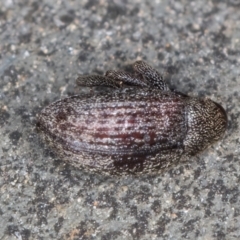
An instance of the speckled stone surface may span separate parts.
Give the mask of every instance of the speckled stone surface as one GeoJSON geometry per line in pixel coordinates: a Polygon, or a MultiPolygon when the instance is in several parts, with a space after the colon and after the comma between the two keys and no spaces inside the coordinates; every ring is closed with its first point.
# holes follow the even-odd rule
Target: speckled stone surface
{"type": "Polygon", "coordinates": [[[142,239],[240,239],[240,105],[240,1],[199,0],[195,1],[127,0],[102,1],[86,0],[81,1],[53,0],[37,1],[25,0],[7,1],[0,2],[0,171],[0,239],[99,239],[103,240],[142,239]],[[36,114],[44,107],[55,100],[81,92],[83,89],[75,89],[75,80],[78,74],[101,74],[110,69],[129,69],[130,64],[139,59],[143,59],[155,68],[166,73],[167,80],[171,86],[182,92],[193,96],[208,97],[222,104],[228,113],[229,125],[224,139],[192,159],[156,176],[144,176],[108,177],[80,171],[64,163],[45,146],[39,139],[35,129],[36,114]]]}

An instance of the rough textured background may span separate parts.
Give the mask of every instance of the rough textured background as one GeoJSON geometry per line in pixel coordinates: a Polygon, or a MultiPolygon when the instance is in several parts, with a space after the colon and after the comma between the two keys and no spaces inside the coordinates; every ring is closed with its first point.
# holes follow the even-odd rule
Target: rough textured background
{"type": "Polygon", "coordinates": [[[213,0],[180,1],[143,0],[85,1],[51,0],[36,1],[32,0],[0,1],[0,169],[0,239],[168,239],[240,239],[240,233],[240,155],[239,137],[240,93],[240,5],[238,0],[221,1],[213,0]],[[208,97],[220,103],[227,109],[229,120],[229,127],[224,139],[195,158],[158,176],[150,176],[114,178],[82,172],[65,164],[52,153],[40,141],[34,129],[36,115],[43,107],[57,99],[76,93],[75,80],[78,74],[104,73],[107,69],[126,69],[137,59],[144,59],[155,68],[167,70],[169,85],[187,94],[194,96],[208,97]]]}

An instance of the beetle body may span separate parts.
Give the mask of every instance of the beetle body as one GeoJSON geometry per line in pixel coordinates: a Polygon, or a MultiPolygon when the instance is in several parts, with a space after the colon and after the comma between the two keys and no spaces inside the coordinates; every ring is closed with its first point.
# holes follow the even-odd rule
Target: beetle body
{"type": "Polygon", "coordinates": [[[96,76],[82,77],[77,80],[79,85],[93,86],[102,84],[118,88],[113,91],[85,97],[73,96],[56,102],[43,109],[38,118],[38,128],[44,137],[62,158],[77,167],[95,171],[115,174],[136,173],[146,173],[164,169],[173,164],[177,163],[184,157],[194,155],[208,146],[215,141],[221,138],[226,128],[227,120],[225,111],[220,105],[208,99],[191,98],[182,94],[170,91],[165,83],[154,69],[142,62],[136,62],[142,64],[145,72],[138,71],[139,76],[120,72],[108,72],[106,77],[96,76]],[[134,84],[134,87],[121,88],[122,82],[126,84],[134,84]],[[146,71],[150,69],[150,74],[146,71]]]}

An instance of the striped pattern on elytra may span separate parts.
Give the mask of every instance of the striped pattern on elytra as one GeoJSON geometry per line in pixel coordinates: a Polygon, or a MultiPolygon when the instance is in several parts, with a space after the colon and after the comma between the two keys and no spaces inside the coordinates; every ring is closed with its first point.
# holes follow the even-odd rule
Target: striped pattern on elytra
{"type": "Polygon", "coordinates": [[[108,71],[105,76],[92,75],[88,76],[79,76],[76,81],[79,86],[104,86],[112,88],[107,93],[85,96],[74,96],[60,100],[44,108],[38,116],[37,127],[42,136],[59,155],[63,159],[77,167],[93,171],[120,175],[130,173],[149,173],[164,169],[179,162],[182,158],[189,157],[198,153],[222,137],[226,129],[227,123],[226,111],[218,104],[209,99],[193,98],[177,92],[171,91],[159,73],[143,61],[137,61],[134,65],[134,73],[127,73],[120,71],[108,71]]]}

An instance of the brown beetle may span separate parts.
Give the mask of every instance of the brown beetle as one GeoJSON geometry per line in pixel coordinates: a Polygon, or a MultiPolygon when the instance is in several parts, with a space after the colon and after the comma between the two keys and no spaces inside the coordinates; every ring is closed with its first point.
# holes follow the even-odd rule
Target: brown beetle
{"type": "Polygon", "coordinates": [[[38,128],[44,137],[61,157],[77,167],[83,168],[94,171],[117,174],[134,173],[140,172],[145,173],[163,169],[178,162],[181,158],[188,157],[201,151],[222,137],[226,129],[227,123],[226,111],[218,104],[208,99],[201,99],[187,96],[170,90],[158,72],[142,61],[137,61],[134,65],[135,72],[131,74],[118,71],[108,71],[105,76],[80,76],[77,80],[77,85],[88,86],[104,86],[113,87],[112,91],[84,97],[74,96],[60,100],[43,109],[38,117],[38,128]]]}

